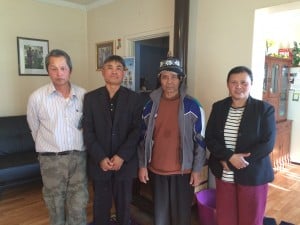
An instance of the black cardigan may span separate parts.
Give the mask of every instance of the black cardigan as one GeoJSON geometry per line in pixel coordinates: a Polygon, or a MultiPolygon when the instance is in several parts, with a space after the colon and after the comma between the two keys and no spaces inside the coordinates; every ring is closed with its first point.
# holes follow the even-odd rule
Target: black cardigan
{"type": "Polygon", "coordinates": [[[224,128],[226,120],[232,101],[231,97],[228,97],[213,104],[212,110],[206,128],[206,138],[205,138],[207,147],[210,152],[209,163],[208,162],[209,167],[216,178],[221,178],[223,169],[220,160],[225,160],[230,168],[234,173],[235,183],[252,186],[264,184],[273,181],[274,177],[271,161],[269,155],[272,151],[274,146],[276,134],[276,125],[274,111],[274,107],[266,102],[249,97],[245,109],[239,128],[235,152],[236,153],[251,153],[251,155],[245,159],[250,163],[246,168],[238,170],[234,168],[228,160],[235,153],[226,147],[225,148],[224,133],[224,128]]]}

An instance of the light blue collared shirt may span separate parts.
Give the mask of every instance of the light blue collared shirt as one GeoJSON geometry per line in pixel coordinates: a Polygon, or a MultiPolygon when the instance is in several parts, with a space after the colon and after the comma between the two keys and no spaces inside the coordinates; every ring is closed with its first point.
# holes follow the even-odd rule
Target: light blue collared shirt
{"type": "Polygon", "coordinates": [[[71,83],[70,97],[67,99],[57,92],[52,82],[34,91],[29,98],[27,109],[27,120],[32,133],[33,139],[34,139],[37,152],[60,152],[70,150],[78,150],[82,151],[85,150],[83,139],[81,124],[82,116],[83,100],[86,90],[71,83]]]}

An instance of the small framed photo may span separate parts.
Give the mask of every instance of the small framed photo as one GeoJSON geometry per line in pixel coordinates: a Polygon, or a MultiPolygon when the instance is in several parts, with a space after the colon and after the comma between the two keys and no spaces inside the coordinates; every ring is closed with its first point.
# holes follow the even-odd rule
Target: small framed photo
{"type": "Polygon", "coordinates": [[[299,101],[300,95],[300,93],[293,93],[292,97],[292,101],[299,101]]]}
{"type": "Polygon", "coordinates": [[[106,41],[108,42],[97,43],[96,46],[96,53],[97,65],[96,70],[101,70],[101,69],[106,58],[114,54],[114,41],[106,41]]]}
{"type": "Polygon", "coordinates": [[[135,58],[133,57],[124,57],[125,65],[126,65],[127,71],[123,79],[122,85],[134,91],[135,91],[135,58]]]}
{"type": "Polygon", "coordinates": [[[38,75],[47,75],[47,72],[45,64],[45,58],[49,52],[49,44],[48,40],[36,39],[31,38],[17,37],[18,62],[19,75],[31,75],[29,76],[38,75]]]}

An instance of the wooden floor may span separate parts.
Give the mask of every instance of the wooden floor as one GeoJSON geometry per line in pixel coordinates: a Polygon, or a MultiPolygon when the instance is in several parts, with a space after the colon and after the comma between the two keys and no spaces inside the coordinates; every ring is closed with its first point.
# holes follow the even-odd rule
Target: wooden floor
{"type": "Polygon", "coordinates": [[[274,217],[278,224],[282,221],[288,222],[292,223],[296,225],[300,225],[300,165],[290,164],[288,166],[275,174],[275,178],[274,182],[269,185],[269,189],[267,205],[266,211],[265,215],[269,217],[274,217]]]}
{"type": "MultiPolygon", "coordinates": [[[[3,192],[0,197],[0,225],[48,225],[48,220],[47,211],[42,199],[41,188],[41,183],[36,183],[12,189],[3,192]]],[[[267,207],[266,212],[266,216],[275,218],[278,224],[282,221],[290,222],[296,225],[300,225],[300,166],[298,165],[291,164],[281,171],[276,173],[274,182],[270,184],[267,207]]],[[[133,206],[131,209],[133,216],[141,225],[154,225],[150,214],[144,212],[133,206]]],[[[88,216],[88,220],[92,221],[92,193],[91,195],[87,210],[88,216]]],[[[194,207],[193,212],[193,225],[197,225],[197,211],[194,207]]]]}

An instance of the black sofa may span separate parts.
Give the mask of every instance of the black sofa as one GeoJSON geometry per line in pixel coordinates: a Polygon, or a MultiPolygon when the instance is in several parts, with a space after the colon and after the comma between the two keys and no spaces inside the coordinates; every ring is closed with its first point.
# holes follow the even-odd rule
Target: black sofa
{"type": "Polygon", "coordinates": [[[5,189],[11,187],[38,180],[41,180],[40,169],[35,150],[35,146],[31,134],[25,115],[15,116],[0,117],[0,193],[5,189]]]}

